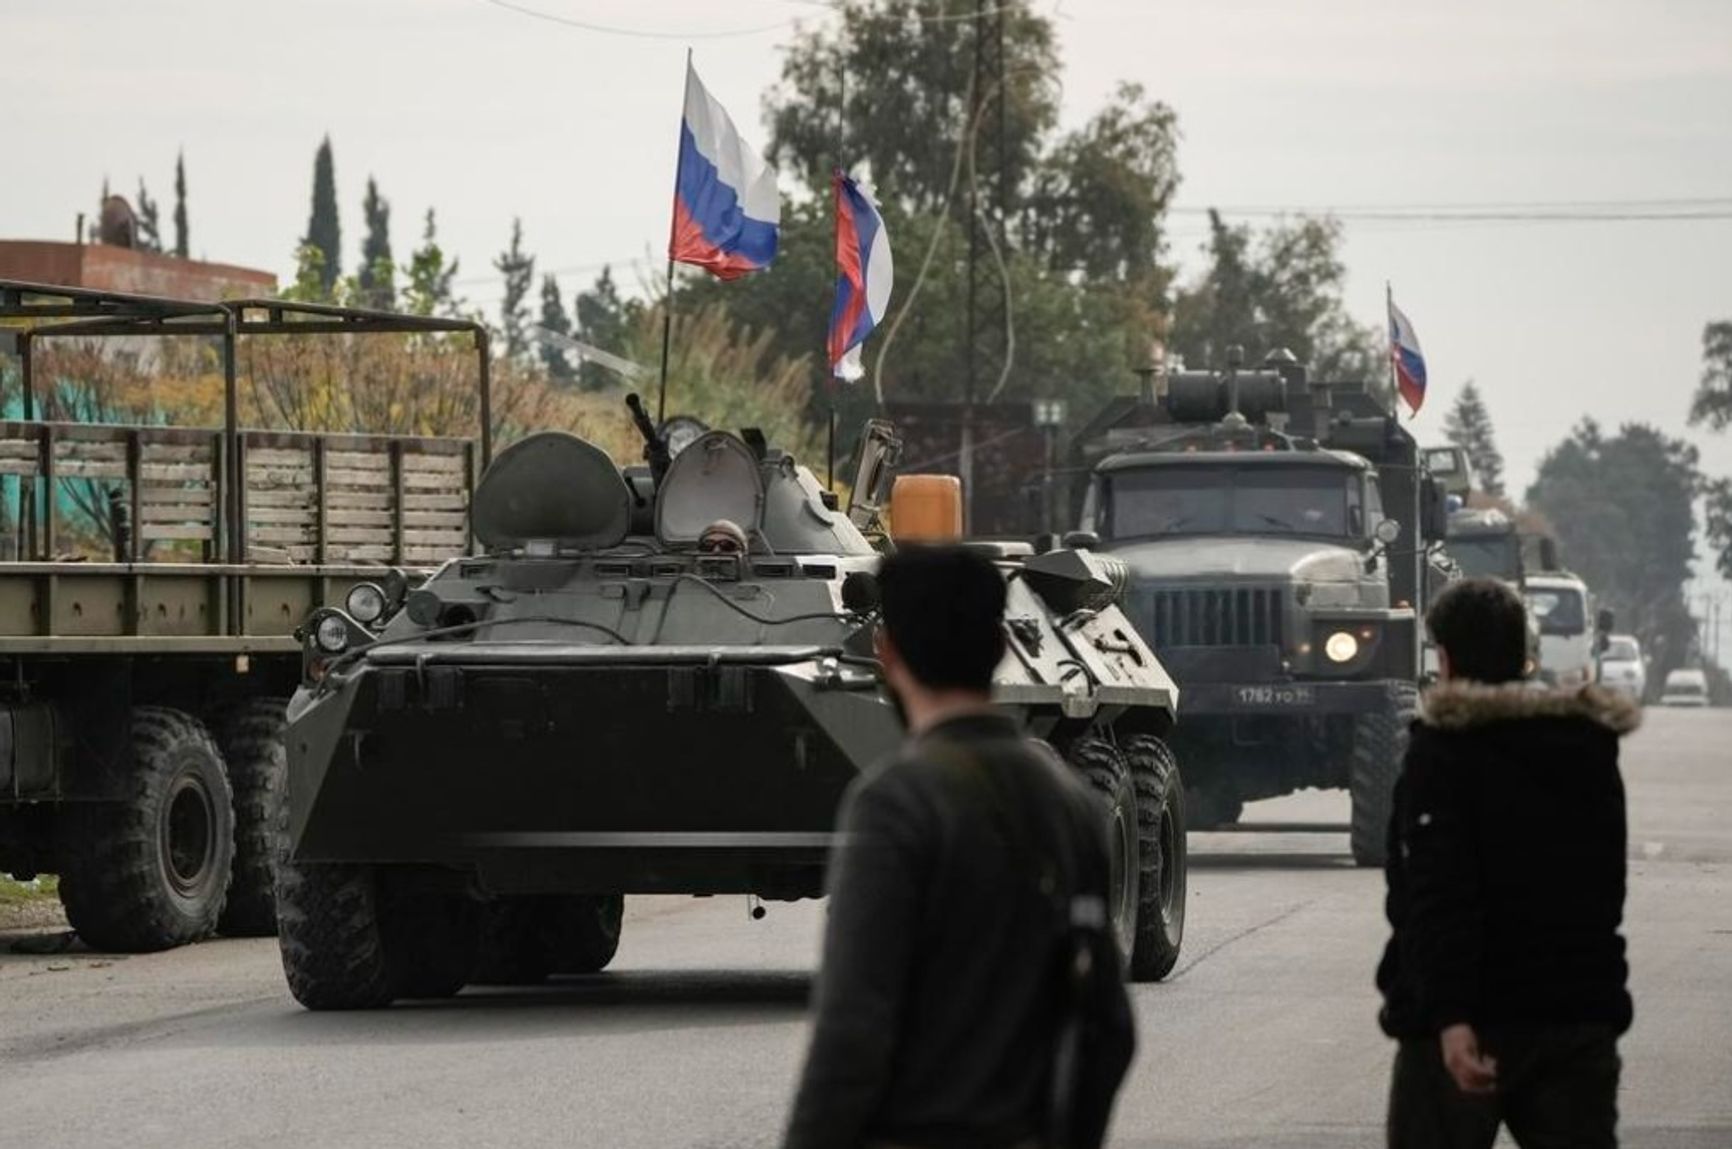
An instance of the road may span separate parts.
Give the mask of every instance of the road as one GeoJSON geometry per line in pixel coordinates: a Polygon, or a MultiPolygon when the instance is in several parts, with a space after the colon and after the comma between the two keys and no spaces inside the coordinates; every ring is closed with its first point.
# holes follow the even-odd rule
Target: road
{"type": "MultiPolygon", "coordinates": [[[[753,923],[742,900],[641,899],[629,907],[625,941],[611,973],[535,991],[469,991],[453,1001],[361,1015],[310,1015],[287,997],[272,941],[220,941],[165,954],[116,959],[85,953],[0,957],[0,1147],[64,1146],[586,1146],[654,1149],[774,1145],[805,1041],[804,1004],[816,952],[820,906],[777,907],[753,923]]],[[[1135,989],[1143,1044],[1115,1124],[1115,1146],[1378,1146],[1391,1046],[1377,1033],[1371,973],[1383,939],[1380,874],[1352,869],[1338,837],[1278,833],[1194,835],[1188,934],[1181,967],[1166,983],[1135,989]]],[[[1621,1103],[1626,1145],[1707,1149],[1732,1143],[1732,712],[1655,711],[1624,751],[1633,822],[1629,928],[1638,1022],[1624,1044],[1626,1075],[1621,1103]]],[[[1342,820],[1346,804],[1340,794],[1305,794],[1252,807],[1249,818],[1265,821],[1342,820]]]]}

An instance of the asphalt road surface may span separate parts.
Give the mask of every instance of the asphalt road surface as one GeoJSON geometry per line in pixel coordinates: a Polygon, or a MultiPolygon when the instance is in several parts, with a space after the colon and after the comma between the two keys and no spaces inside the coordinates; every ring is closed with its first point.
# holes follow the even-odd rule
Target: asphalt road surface
{"type": "MultiPolygon", "coordinates": [[[[0,1147],[58,1146],[585,1146],[657,1149],[775,1145],[805,1039],[804,1003],[814,962],[820,906],[772,907],[766,921],[750,922],[743,899],[639,899],[628,908],[625,942],[610,973],[534,991],[469,991],[453,1001],[364,1014],[307,1014],[285,992],[273,941],[220,941],[166,954],[119,959],[84,953],[0,957],[0,1147]]],[[[1383,939],[1380,875],[1347,864],[1341,835],[1194,834],[1187,948],[1174,977],[1134,991],[1143,1044],[1115,1121],[1116,1146],[1378,1146],[1391,1047],[1376,1031],[1372,970],[1383,939]]],[[[1624,1044],[1624,1144],[1706,1149],[1732,1145],[1732,711],[1655,711],[1624,751],[1633,829],[1628,923],[1638,1020],[1624,1044]]],[[[1247,817],[1265,822],[1345,819],[1341,794],[1308,794],[1254,806],[1247,817]]]]}

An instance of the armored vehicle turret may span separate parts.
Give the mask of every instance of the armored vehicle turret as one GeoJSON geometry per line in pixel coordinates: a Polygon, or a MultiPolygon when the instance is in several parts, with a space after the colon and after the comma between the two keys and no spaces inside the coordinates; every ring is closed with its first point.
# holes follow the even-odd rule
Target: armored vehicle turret
{"type": "Polygon", "coordinates": [[[1320,384],[1286,352],[1276,352],[1258,370],[1186,371],[1151,377],[1143,394],[1114,402],[1078,437],[1078,471],[1089,475],[1079,506],[1080,527],[1129,568],[1126,612],[1180,684],[1187,704],[1173,744],[1186,767],[1193,825],[1236,822],[1244,802],[1311,787],[1348,788],[1352,797],[1351,846],[1363,865],[1382,861],[1390,799],[1421,671],[1420,612],[1447,574],[1427,553],[1443,535],[1444,495],[1418,468],[1415,442],[1381,401],[1360,384],[1320,384]]]}
{"type": "MultiPolygon", "coordinates": [[[[839,511],[806,468],[753,433],[702,432],[675,452],[634,408],[649,435],[646,466],[621,467],[594,445],[562,432],[537,433],[500,452],[472,501],[478,553],[452,561],[407,595],[383,587],[362,613],[324,608],[305,623],[304,683],[291,704],[280,894],[283,961],[293,994],[311,1009],[381,1006],[395,998],[452,994],[469,982],[520,982],[605,967],[620,937],[622,897],[638,893],[745,894],[768,900],[819,896],[842,790],[897,745],[902,729],[872,656],[881,522],[898,446],[892,429],[877,423],[865,435],[850,508],[839,511]]],[[[1135,977],[1159,978],[1176,963],[1185,917],[1185,831],[1180,773],[1163,739],[1176,717],[1177,689],[1119,607],[1124,565],[1087,551],[982,544],[1008,579],[1007,654],[997,673],[997,701],[1099,787],[1113,845],[1114,924],[1135,977]]],[[[911,498],[944,497],[931,484],[907,487],[911,498]]],[[[904,520],[936,521],[910,506],[904,520]]]]}

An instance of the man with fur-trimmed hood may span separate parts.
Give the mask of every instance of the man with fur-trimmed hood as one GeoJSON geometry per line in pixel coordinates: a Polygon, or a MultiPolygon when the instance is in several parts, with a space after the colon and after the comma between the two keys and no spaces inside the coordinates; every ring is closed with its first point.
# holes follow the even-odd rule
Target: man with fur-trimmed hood
{"type": "Polygon", "coordinates": [[[1430,611],[1426,623],[1438,648],[1442,682],[1427,693],[1396,788],[1387,862],[1387,914],[1394,931],[1378,971],[1383,1029],[1399,1041],[1390,1098],[1388,1143],[1395,1148],[1491,1146],[1502,1123],[1523,1147],[1616,1145],[1617,1039],[1632,1022],[1622,921],[1626,862],[1625,798],[1618,763],[1619,739],[1639,724],[1635,705],[1594,685],[1547,692],[1522,681],[1526,658],[1526,611],[1515,591],[1492,579],[1468,579],[1448,588],[1430,611]]]}

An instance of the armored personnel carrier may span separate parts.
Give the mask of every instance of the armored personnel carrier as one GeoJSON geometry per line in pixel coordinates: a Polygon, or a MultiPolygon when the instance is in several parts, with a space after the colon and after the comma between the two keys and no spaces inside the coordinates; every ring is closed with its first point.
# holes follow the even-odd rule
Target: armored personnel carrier
{"type": "MultiPolygon", "coordinates": [[[[279,905],[282,956],[291,992],[309,1009],[378,1007],[400,997],[451,995],[470,982],[522,982],[605,967],[620,940],[622,896],[643,893],[744,894],[770,900],[819,896],[842,790],[897,744],[902,730],[872,657],[879,551],[892,544],[878,528],[898,444],[886,424],[868,428],[849,511],[840,512],[807,469],[754,433],[704,432],[672,454],[633,398],[650,465],[622,469],[598,447],[565,433],[537,433],[502,451],[475,491],[472,526],[483,553],[452,561],[406,596],[380,589],[381,608],[365,620],[334,606],[313,612],[304,628],[304,680],[290,707],[279,905]]],[[[1123,565],[1082,550],[982,544],[1008,579],[1007,654],[997,674],[997,701],[1099,787],[1113,845],[1113,923],[1134,977],[1159,978],[1175,965],[1185,908],[1185,824],[1180,773],[1162,738],[1175,720],[1175,685],[1118,607],[1123,565]]],[[[891,499],[891,522],[934,522],[944,487],[902,479],[891,499]]]]}
{"type": "Polygon", "coordinates": [[[1381,863],[1393,786],[1421,671],[1420,613],[1449,574],[1429,553],[1445,533],[1443,492],[1418,470],[1415,440],[1363,385],[1314,381],[1289,353],[1276,352],[1256,371],[1232,363],[1222,372],[1175,372],[1149,381],[1145,394],[1110,404],[1078,438],[1077,471],[1088,478],[1078,517],[1095,544],[1131,570],[1125,610],[1183,688],[1187,704],[1173,743],[1186,767],[1194,826],[1236,822],[1245,802],[1313,787],[1349,789],[1352,799],[1351,848],[1360,864],[1381,863]]]}

